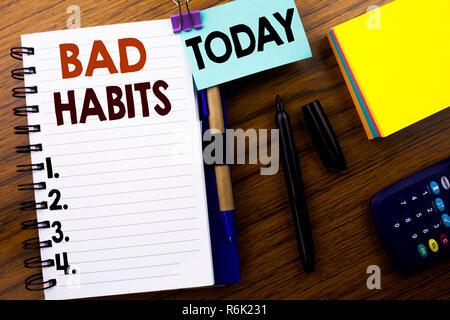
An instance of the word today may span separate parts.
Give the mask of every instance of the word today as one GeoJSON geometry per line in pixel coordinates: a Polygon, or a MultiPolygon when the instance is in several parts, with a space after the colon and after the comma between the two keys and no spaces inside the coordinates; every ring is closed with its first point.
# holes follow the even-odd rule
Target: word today
{"type": "Polygon", "coordinates": [[[203,28],[180,33],[185,52],[188,58],[197,88],[200,90],[221,84],[259,72],[311,57],[311,50],[294,0],[244,0],[231,2],[201,11],[203,28]]]}
{"type": "MultiPolygon", "coordinates": [[[[234,50],[235,56],[239,59],[252,54],[256,50],[260,52],[264,51],[265,45],[269,43],[273,42],[278,46],[295,41],[292,28],[292,24],[294,13],[294,8],[289,8],[284,17],[278,12],[274,13],[273,16],[283,29],[284,35],[279,34],[268,18],[264,16],[259,18],[258,29],[257,36],[248,25],[242,24],[235,25],[229,28],[230,38],[226,33],[219,31],[215,31],[206,36],[203,46],[205,52],[208,59],[215,63],[224,63],[229,60],[234,50]],[[214,41],[221,41],[225,47],[225,51],[220,54],[215,53],[212,45],[214,41]],[[247,45],[242,45],[243,37],[247,37],[247,45]]],[[[192,49],[197,62],[198,69],[205,69],[204,56],[200,47],[203,42],[202,36],[196,36],[185,41],[186,46],[192,49]]]]}

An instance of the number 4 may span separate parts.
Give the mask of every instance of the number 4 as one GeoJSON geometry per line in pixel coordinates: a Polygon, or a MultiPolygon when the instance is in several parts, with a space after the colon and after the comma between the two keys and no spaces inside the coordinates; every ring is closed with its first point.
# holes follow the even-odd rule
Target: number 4
{"type": "Polygon", "coordinates": [[[63,252],[62,255],[62,260],[63,260],[61,265],[61,259],[60,254],[55,254],[55,258],[56,270],[63,270],[65,274],[69,274],[69,270],[70,264],[69,266],[67,252],[63,252]]]}

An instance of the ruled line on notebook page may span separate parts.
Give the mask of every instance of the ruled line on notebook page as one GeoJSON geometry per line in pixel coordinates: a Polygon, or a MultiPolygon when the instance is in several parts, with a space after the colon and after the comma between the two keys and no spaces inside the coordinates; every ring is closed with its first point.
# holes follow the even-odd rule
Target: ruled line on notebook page
{"type": "MultiPolygon", "coordinates": [[[[56,120],[54,117],[54,111],[51,112],[46,112],[41,114],[44,115],[48,115],[48,117],[42,117],[42,122],[40,122],[41,127],[42,126],[46,126],[46,129],[47,127],[49,132],[51,127],[54,131],[54,129],[58,129],[59,126],[57,125],[56,120]]],[[[190,111],[188,108],[178,108],[170,111],[172,115],[176,114],[179,115],[185,112],[190,111]]],[[[86,119],[85,124],[90,125],[96,125],[99,123],[98,119],[97,119],[90,118],[86,119]]],[[[136,118],[140,117],[144,117],[143,113],[141,112],[136,112],[134,116],[134,117],[128,118],[123,120],[126,121],[132,121],[136,118]]],[[[165,133],[168,134],[173,134],[177,132],[175,131],[172,133],[165,133]]],[[[81,113],[82,111],[83,110],[78,111],[81,113]]]]}
{"type": "MultiPolygon", "coordinates": [[[[181,65],[176,65],[172,66],[164,67],[159,67],[145,68],[142,70],[151,70],[155,71],[160,70],[174,69],[178,69],[184,67],[181,65]]],[[[50,72],[58,71],[60,70],[60,66],[55,67],[53,66],[49,68],[42,68],[38,71],[41,72],[47,72],[52,71],[50,72]]]]}
{"type": "MultiPolygon", "coordinates": [[[[150,38],[144,37],[138,37],[145,45],[146,43],[149,49],[158,49],[162,48],[167,49],[171,47],[175,47],[175,49],[180,49],[179,44],[173,39],[165,44],[153,45],[153,43],[158,43],[153,41],[142,41],[142,40],[150,38]]],[[[49,57],[37,59],[40,61],[51,60],[59,58],[55,56],[50,56],[51,53],[59,53],[59,46],[53,46],[51,47],[47,47],[39,48],[39,53],[45,54],[49,57]],[[46,49],[49,52],[45,52],[46,49]]],[[[118,54],[117,47],[117,41],[101,41],[107,46],[109,54],[118,54]]],[[[94,41],[84,43],[80,42],[77,44],[81,52],[90,52],[94,41]]],[[[68,43],[67,42],[60,42],[62,43],[68,43]]],[[[86,56],[89,57],[89,55],[86,56]]]]}
{"type": "Polygon", "coordinates": [[[73,207],[70,209],[73,210],[86,209],[90,208],[107,207],[120,205],[136,203],[147,203],[157,201],[163,201],[179,199],[194,198],[194,196],[185,196],[181,197],[173,197],[158,199],[145,200],[137,202],[136,201],[130,202],[122,202],[104,205],[93,206],[73,207]]]}
{"type": "Polygon", "coordinates": [[[97,273],[110,272],[121,271],[128,270],[139,269],[148,268],[152,268],[165,267],[174,265],[178,265],[181,263],[169,263],[167,264],[149,265],[136,267],[124,268],[118,269],[114,269],[108,270],[110,269],[100,270],[95,271],[80,273],[83,274],[97,273]]]}
{"type": "Polygon", "coordinates": [[[56,132],[44,134],[43,136],[56,135],[67,134],[82,133],[100,131],[110,130],[123,129],[127,129],[141,127],[145,127],[161,125],[168,125],[187,122],[187,120],[179,120],[177,121],[173,121],[157,123],[148,123],[137,125],[133,125],[117,127],[102,128],[98,129],[94,129],[66,132],[56,132]]]}
{"type": "MultiPolygon", "coordinates": [[[[103,75],[98,75],[94,77],[83,77],[83,80],[93,82],[98,79],[100,81],[104,81],[106,80],[111,81],[111,77],[112,75],[108,74],[101,74],[103,75]]],[[[40,80],[40,84],[51,82],[60,83],[61,79],[60,80],[61,75],[52,73],[50,78],[48,75],[46,80],[40,80]]],[[[122,81],[113,84],[116,86],[120,86],[130,84],[129,82],[124,82],[122,79],[124,78],[119,74],[113,74],[113,80],[117,79],[118,81],[119,79],[122,81]]],[[[184,77],[176,76],[171,77],[165,77],[165,81],[172,80],[182,80],[184,77]]],[[[159,77],[153,77],[148,79],[147,77],[146,82],[151,82],[151,83],[160,79],[159,77]]],[[[55,92],[52,90],[44,90],[40,93],[50,93],[55,92]]],[[[163,69],[156,69],[150,68],[146,71],[158,71],[163,69]]],[[[71,88],[71,90],[81,89],[85,89],[87,87],[78,87],[74,88],[71,88]]],[[[177,88],[172,88],[172,90],[180,90],[185,88],[179,87],[177,88]]],[[[96,85],[91,85],[90,88],[103,87],[96,85]]],[[[131,79],[131,76],[128,77],[131,79]]],[[[63,86],[60,87],[64,88],[63,86]]]]}
{"type": "MultiPolygon", "coordinates": [[[[97,219],[112,218],[110,217],[126,216],[139,215],[153,213],[158,213],[170,211],[178,211],[178,212],[185,209],[193,209],[196,207],[194,206],[187,206],[189,207],[184,207],[165,209],[161,210],[161,209],[150,211],[129,212],[120,214],[99,215],[96,215],[92,217],[85,217],[68,219],[64,219],[64,221],[73,221],[82,220],[97,219]]],[[[186,229],[181,229],[184,230],[186,229]]]]}
{"type": "MultiPolygon", "coordinates": [[[[44,117],[44,119],[51,119],[53,120],[45,123],[41,123],[42,126],[42,124],[49,125],[58,125],[56,124],[56,120],[54,117],[55,112],[53,109],[52,111],[42,112],[41,115],[48,115],[52,117],[44,117]]],[[[184,112],[188,110],[187,108],[174,107],[174,109],[170,111],[172,112],[170,113],[184,112]]],[[[132,119],[134,118],[143,116],[143,112],[136,112],[134,117],[131,117],[127,119],[132,119]]],[[[90,118],[86,119],[86,122],[99,122],[98,119],[88,119],[90,118]]],[[[136,104],[136,107],[142,107],[142,105],[140,104],[136,104]]],[[[82,113],[82,108],[76,111],[78,112],[82,113]]]]}
{"type": "MultiPolygon", "coordinates": [[[[142,41],[143,37],[139,37],[139,39],[148,49],[150,55],[155,58],[159,58],[159,56],[154,56],[156,51],[160,49],[166,49],[164,50],[159,50],[163,52],[161,53],[166,53],[166,56],[173,58],[182,56],[182,48],[180,48],[179,44],[162,45],[156,46],[152,46],[150,41],[142,41]],[[174,48],[180,52],[174,56],[173,49],[169,52],[170,48],[174,48]],[[168,56],[167,53],[170,53],[168,56]]],[[[67,43],[62,41],[56,46],[47,52],[44,51],[51,48],[39,48],[39,53],[46,56],[38,58],[37,59],[38,62],[53,61],[58,61],[60,50],[59,44],[63,44],[67,43]]],[[[78,59],[83,60],[81,61],[88,60],[91,56],[91,51],[94,41],[84,44],[77,44],[79,50],[78,59]]],[[[114,57],[119,55],[119,51],[117,47],[117,42],[101,41],[105,46],[107,50],[109,55],[114,58],[114,57]]],[[[130,60],[134,60],[132,56],[136,56],[136,52],[129,52],[128,56],[130,60]]]]}
{"type": "Polygon", "coordinates": [[[197,249],[194,250],[190,250],[173,252],[168,252],[156,254],[143,255],[133,256],[129,256],[112,259],[102,259],[86,261],[74,261],[75,264],[96,263],[94,262],[103,262],[115,260],[122,260],[129,259],[144,258],[158,256],[170,255],[174,255],[188,253],[201,251],[197,249]]]}
{"type": "MultiPolygon", "coordinates": [[[[105,226],[94,228],[90,228],[78,229],[66,230],[69,232],[74,232],[90,230],[108,229],[113,228],[120,228],[138,225],[136,224],[125,224],[121,225],[105,226]]],[[[143,223],[141,224],[145,224],[164,223],[178,221],[192,220],[197,218],[195,217],[187,217],[189,218],[184,218],[168,220],[160,221],[154,221],[143,223]]]]}
{"type": "MultiPolygon", "coordinates": [[[[52,87],[46,90],[40,90],[41,95],[42,94],[51,93],[55,92],[55,90],[63,90],[66,88],[62,86],[50,86],[52,87]]],[[[128,82],[130,81],[125,82],[121,81],[122,82],[117,82],[111,83],[111,85],[118,86],[124,86],[131,83],[128,82]]],[[[171,87],[166,91],[171,91],[184,90],[184,88],[182,87],[171,87]]],[[[70,90],[79,90],[86,89],[86,85],[82,87],[71,87],[70,90]]],[[[173,80],[179,80],[184,79],[181,77],[171,77],[173,78],[169,78],[165,79],[168,81],[173,80]]],[[[89,88],[101,88],[105,86],[99,85],[90,85],[89,88]]],[[[142,82],[153,82],[159,79],[154,78],[156,79],[146,79],[142,82]]],[[[97,78],[83,78],[83,80],[87,80],[96,79],[97,78]]],[[[104,81],[110,78],[111,76],[110,74],[108,77],[104,77],[104,81]]],[[[61,82],[61,80],[52,80],[56,82],[61,82]]],[[[119,79],[119,75],[115,76],[119,79]]]]}
{"type": "MultiPolygon", "coordinates": [[[[47,117],[52,120],[54,120],[45,124],[49,124],[56,125],[55,113],[54,108],[53,110],[44,112],[38,112],[42,115],[48,115],[51,117],[47,117]]],[[[141,103],[136,103],[136,105],[137,109],[134,117],[133,118],[129,118],[127,119],[132,119],[139,116],[143,116],[143,112],[140,112],[142,107],[141,103]]],[[[174,106],[172,111],[170,112],[183,112],[189,110],[185,107],[174,106]]],[[[94,121],[98,122],[98,119],[88,119],[90,118],[86,119],[86,122],[94,121]]],[[[77,109],[77,113],[80,112],[81,114],[82,110],[81,108],[77,109]]],[[[54,102],[50,102],[47,104],[51,104],[54,102]]],[[[45,119],[47,119],[47,118],[46,116],[45,119]]],[[[180,99],[183,100],[185,99],[180,99]]]]}
{"type": "Polygon", "coordinates": [[[146,233],[130,234],[119,236],[114,236],[98,238],[90,238],[86,239],[72,240],[72,242],[80,242],[93,241],[91,242],[97,241],[115,239],[131,237],[135,237],[153,235],[158,235],[163,234],[180,232],[180,233],[184,231],[194,231],[198,229],[196,228],[190,228],[186,229],[178,229],[163,231],[146,233]]]}
{"type": "Polygon", "coordinates": [[[109,250],[113,250],[124,249],[141,247],[152,246],[162,245],[187,242],[195,241],[199,241],[201,239],[181,239],[183,240],[164,242],[152,243],[140,244],[132,246],[127,246],[111,247],[96,249],[92,249],[80,251],[68,251],[68,253],[79,253],[92,252],[109,250]]]}
{"type": "MultiPolygon", "coordinates": [[[[46,144],[47,147],[51,147],[65,145],[85,143],[100,142],[108,141],[112,140],[116,141],[120,140],[138,138],[142,138],[141,134],[138,136],[130,136],[122,137],[108,138],[96,140],[89,140],[79,141],[71,143],[62,143],[46,144]]],[[[187,131],[173,131],[175,132],[163,133],[159,133],[147,134],[146,137],[153,136],[167,135],[174,134],[185,134],[189,132],[187,131]]]]}
{"type": "Polygon", "coordinates": [[[85,152],[73,153],[54,154],[53,156],[56,157],[74,155],[84,154],[93,153],[98,153],[105,152],[126,150],[137,149],[142,149],[155,147],[162,146],[166,146],[173,145],[182,144],[185,142],[173,142],[175,143],[155,144],[149,145],[145,145],[133,147],[122,148],[108,149],[85,152]]]}
{"type": "MultiPolygon", "coordinates": [[[[100,284],[104,283],[117,282],[125,281],[138,280],[142,280],[154,278],[169,277],[175,276],[179,276],[181,274],[177,273],[175,274],[169,274],[153,276],[136,278],[114,279],[116,280],[100,281],[91,282],[81,283],[84,285],[100,284]]],[[[75,285],[56,285],[59,287],[69,287],[78,286],[78,284],[73,284],[75,285]]]]}
{"type": "MultiPolygon", "coordinates": [[[[139,37],[140,42],[145,45],[148,50],[147,55],[151,55],[153,56],[161,51],[164,53],[171,53],[170,57],[174,56],[173,53],[174,50],[168,51],[169,48],[173,48],[181,53],[178,56],[182,54],[182,49],[176,41],[170,42],[165,44],[153,45],[153,44],[158,42],[153,41],[142,41],[147,38],[139,37]],[[166,49],[164,50],[157,50],[159,49],[166,49]]],[[[41,57],[36,60],[41,61],[53,61],[58,59],[61,48],[60,46],[68,43],[61,40],[58,45],[52,48],[39,48],[39,53],[41,53],[41,56],[45,54],[45,57],[41,57]],[[46,53],[45,50],[49,50],[46,53]]],[[[91,42],[82,44],[83,43],[76,43],[79,50],[78,57],[81,60],[88,60],[91,56],[91,50],[94,44],[94,41],[91,42]]],[[[118,56],[119,52],[117,42],[101,41],[107,50],[107,54],[113,57],[118,56]]],[[[136,50],[129,52],[128,51],[127,55],[130,60],[133,60],[133,56],[138,56],[137,52],[136,50]]]]}
{"type": "MultiPolygon", "coordinates": [[[[166,56],[162,57],[158,57],[158,63],[168,67],[169,68],[183,68],[183,66],[179,65],[179,57],[173,57],[166,56]]],[[[61,72],[61,68],[60,64],[54,65],[56,64],[50,64],[48,65],[43,65],[39,68],[39,72],[42,74],[50,73],[52,74],[56,72],[61,72]]],[[[165,70],[165,68],[159,67],[156,68],[152,66],[152,67],[148,68],[148,70],[158,71],[161,70],[165,70]]],[[[97,74],[102,74],[102,70],[96,70],[97,74]]]]}
{"type": "MultiPolygon", "coordinates": [[[[128,158],[124,158],[111,160],[97,161],[80,163],[76,163],[62,164],[58,166],[60,167],[71,167],[85,165],[95,164],[104,163],[108,163],[124,161],[133,160],[138,160],[147,159],[150,157],[146,156],[144,157],[128,158]]],[[[181,156],[185,155],[189,155],[191,153],[170,153],[168,154],[167,154],[152,156],[154,158],[169,157],[173,155],[181,155],[181,156]]]]}
{"type": "MultiPolygon", "coordinates": [[[[42,94],[46,94],[55,92],[55,90],[63,90],[66,88],[64,87],[59,88],[57,85],[56,88],[52,86],[52,87],[47,90],[41,90],[40,93],[42,94]]],[[[166,90],[169,91],[173,91],[184,90],[184,88],[182,87],[172,87],[169,89],[166,90]]],[[[114,83],[114,86],[124,86],[130,83],[126,82],[121,82],[119,83],[114,83]]],[[[86,85],[85,87],[76,87],[70,89],[72,90],[77,90],[86,89],[86,85]]],[[[88,86],[91,88],[98,88],[103,87],[105,86],[99,85],[97,86],[88,86]]],[[[180,79],[182,78],[177,77],[172,79],[166,79],[170,81],[171,80],[180,79]]],[[[145,80],[147,80],[144,82],[148,82],[150,80],[146,79],[145,80]]]]}
{"type": "MultiPolygon", "coordinates": [[[[42,106],[39,111],[40,116],[46,115],[48,116],[43,118],[47,119],[53,119],[55,124],[56,124],[55,112],[53,99],[44,103],[42,101],[42,106]]],[[[185,110],[185,106],[176,105],[176,101],[183,101],[186,99],[184,98],[171,99],[173,103],[171,112],[181,110],[185,110]]],[[[127,119],[132,119],[138,116],[142,116],[142,105],[141,101],[135,101],[135,116],[127,119]]],[[[77,106],[75,110],[76,112],[81,114],[84,100],[84,96],[79,98],[75,97],[75,102],[77,106]]],[[[155,105],[160,102],[156,101],[147,101],[151,105],[155,105]]],[[[98,96],[99,100],[106,99],[106,96],[98,96]]],[[[98,119],[91,119],[87,118],[86,120],[94,120],[98,121],[98,119]]]]}
{"type": "MultiPolygon", "coordinates": [[[[40,110],[39,114],[41,115],[45,115],[50,114],[54,116],[55,115],[54,110],[54,100],[52,96],[52,99],[47,101],[41,101],[41,104],[49,106],[49,110],[52,110],[50,111],[46,111],[45,108],[41,108],[44,110],[40,110]]],[[[171,100],[172,102],[185,101],[186,97],[183,97],[179,98],[172,98],[171,100]]],[[[78,97],[80,98],[75,97],[75,101],[80,105],[84,101],[84,97],[78,97]]],[[[148,100],[148,103],[153,105],[159,101],[156,100],[148,100]]],[[[100,95],[96,96],[100,99],[105,99],[107,94],[103,95],[98,94],[100,95]]],[[[139,101],[135,103],[137,106],[142,107],[142,105],[140,101],[139,101]]],[[[82,110],[81,106],[77,107],[77,111],[81,112],[82,110]]],[[[174,109],[177,109],[176,105],[175,107],[174,105],[174,109]]]]}
{"type": "MultiPolygon", "coordinates": [[[[122,170],[118,170],[99,172],[95,172],[95,174],[102,174],[117,173],[121,172],[138,171],[153,169],[158,169],[162,168],[175,167],[186,166],[190,164],[180,164],[178,165],[166,165],[149,167],[141,168],[128,169],[122,170]]],[[[128,191],[131,192],[149,191],[156,190],[161,190],[174,188],[187,187],[194,186],[192,185],[186,185],[182,186],[177,186],[162,188],[145,189],[132,191],[128,191]]],[[[72,177],[78,177],[83,176],[90,175],[93,173],[87,173],[83,174],[64,175],[65,178],[72,177]]],[[[113,194],[121,194],[119,193],[110,193],[113,194]]],[[[65,197],[65,199],[69,199],[71,198],[65,197]]],[[[97,194],[100,195],[107,195],[105,194],[97,194]]],[[[92,196],[98,196],[96,195],[89,195],[92,196]]],[[[84,196],[79,196],[82,197],[84,196]]]]}
{"type": "MultiPolygon", "coordinates": [[[[170,55],[154,56],[150,57],[152,58],[152,61],[156,61],[164,59],[170,59],[177,60],[183,57],[183,52],[178,52],[180,53],[170,55]]],[[[41,63],[45,61],[55,61],[59,60],[59,55],[55,57],[48,57],[44,59],[37,60],[38,63],[41,63]]],[[[85,61],[87,62],[89,58],[89,56],[84,56],[80,55],[78,57],[80,61],[85,61]]],[[[57,69],[56,72],[58,72],[57,69]]]]}
{"type": "MultiPolygon", "coordinates": [[[[179,52],[181,53],[176,54],[160,56],[154,56],[153,55],[152,60],[166,59],[178,59],[182,57],[183,56],[183,52],[179,52]]],[[[59,56],[58,54],[57,56],[49,57],[47,57],[43,59],[38,59],[37,61],[41,63],[47,61],[52,61],[58,60],[59,56]]],[[[89,59],[89,56],[87,56],[79,55],[78,58],[83,61],[83,60],[86,61],[89,59]]],[[[118,54],[118,52],[114,52],[112,49],[110,53],[116,53],[117,56],[118,54]]],[[[165,48],[163,47],[159,48],[153,48],[154,49],[163,49],[165,48]]],[[[168,47],[164,47],[167,48],[171,48],[169,46],[168,47]]],[[[153,49],[151,48],[149,48],[149,49],[153,49]]]]}
{"type": "MultiPolygon", "coordinates": [[[[178,120],[178,121],[155,123],[142,124],[138,125],[133,125],[117,127],[107,127],[99,129],[87,129],[75,131],[62,132],[61,130],[50,131],[50,132],[46,134],[42,134],[42,136],[48,136],[55,135],[59,136],[61,135],[78,134],[82,134],[91,132],[108,131],[122,129],[129,129],[146,127],[147,129],[154,126],[162,126],[164,127],[159,129],[162,130],[168,130],[170,129],[170,125],[174,124],[178,124],[187,123],[187,121],[185,120],[178,120]]],[[[56,139],[57,142],[60,139],[56,139]]],[[[129,132],[128,130],[124,132],[129,132]]]]}
{"type": "Polygon", "coordinates": [[[171,178],[176,178],[183,177],[192,176],[192,174],[182,174],[178,175],[166,176],[159,177],[155,177],[139,179],[134,179],[115,181],[111,181],[105,182],[95,183],[80,185],[73,185],[67,186],[64,188],[76,188],[94,186],[102,185],[107,184],[117,184],[129,182],[137,182],[148,181],[164,179],[171,178]]]}
{"type": "MultiPolygon", "coordinates": [[[[57,279],[56,286],[45,291],[46,299],[68,299],[212,285],[214,282],[202,154],[201,129],[192,77],[180,37],[173,34],[170,20],[155,21],[41,33],[22,36],[22,45],[35,48],[36,55],[24,57],[24,66],[31,65],[36,66],[37,74],[25,77],[25,86],[38,86],[37,94],[27,96],[27,105],[39,105],[40,112],[28,116],[29,124],[41,124],[41,132],[30,135],[30,144],[41,143],[44,151],[31,154],[33,163],[45,163],[45,170],[33,172],[34,182],[46,181],[47,190],[35,190],[35,201],[47,201],[48,208],[37,212],[38,221],[49,221],[51,228],[38,230],[41,241],[54,238],[52,248],[41,248],[41,258],[55,260],[55,267],[42,268],[44,280],[57,279]],[[146,61],[138,72],[121,73],[118,39],[135,38],[143,44],[146,52],[146,61]],[[94,40],[102,40],[118,72],[111,74],[109,68],[96,68],[90,77],[85,75],[94,40]],[[64,43],[75,44],[79,50],[77,58],[83,68],[78,76],[64,79],[59,45],[64,43]],[[62,111],[62,121],[57,122],[54,93],[60,92],[61,104],[69,104],[69,90],[74,90],[74,106],[62,111]],[[121,105],[109,105],[106,86],[116,86],[122,90],[121,105]],[[142,95],[133,86],[138,83],[150,83],[150,89],[144,91],[150,115],[145,116],[142,95]],[[87,88],[91,88],[100,106],[96,106],[93,98],[86,99],[87,88]],[[161,95],[170,102],[170,111],[166,114],[156,111],[167,106],[161,95]],[[155,82],[162,80],[168,86],[154,91],[155,82]],[[126,86],[131,84],[133,103],[129,105],[130,94],[126,86]],[[80,122],[83,111],[88,115],[80,122]]],[[[130,66],[137,63],[142,56],[138,48],[126,48],[130,66]]],[[[119,97],[115,94],[110,99],[119,97]]]]}
{"type": "MultiPolygon", "coordinates": [[[[145,36],[139,35],[140,40],[141,39],[162,38],[168,39],[172,41],[173,41],[177,40],[173,38],[171,33],[169,31],[168,33],[151,36],[145,36]]],[[[57,47],[53,45],[51,46],[46,46],[48,47],[43,46],[39,47],[39,50],[50,50],[50,49],[54,50],[58,50],[58,47],[57,47]]],[[[92,41],[86,42],[82,42],[85,40],[80,40],[76,43],[80,46],[92,46],[92,41]]],[[[115,40],[101,40],[106,44],[114,44],[118,41],[114,39],[115,40]]],[[[100,27],[92,27],[90,28],[85,28],[86,31],[92,30],[100,27]]],[[[70,42],[68,39],[62,39],[61,43],[65,43],[70,42]]]]}

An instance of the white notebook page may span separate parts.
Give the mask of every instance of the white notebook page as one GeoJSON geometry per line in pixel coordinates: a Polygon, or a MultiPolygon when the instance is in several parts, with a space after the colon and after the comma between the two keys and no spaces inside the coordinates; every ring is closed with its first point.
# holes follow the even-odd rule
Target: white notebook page
{"type": "MultiPolygon", "coordinates": [[[[25,86],[38,86],[38,93],[26,95],[27,105],[38,105],[40,112],[28,115],[28,125],[41,124],[41,133],[30,133],[30,144],[42,144],[43,152],[32,152],[32,163],[46,163],[46,157],[51,159],[53,178],[47,178],[48,171],[33,171],[34,182],[46,182],[46,190],[35,191],[36,202],[47,201],[50,207],[59,192],[61,196],[57,205],[68,205],[66,210],[37,210],[38,221],[50,221],[52,228],[39,230],[40,241],[57,238],[50,248],[41,249],[42,260],[53,259],[58,254],[63,265],[63,252],[67,253],[69,269],[60,271],[53,267],[42,268],[44,280],[56,279],[58,285],[45,291],[45,299],[62,299],[99,296],[212,285],[214,284],[201,145],[201,131],[191,73],[179,36],[173,34],[170,20],[153,21],[22,35],[22,46],[35,48],[35,55],[24,56],[24,67],[35,66],[38,74],[25,76],[25,86]],[[82,111],[86,88],[93,88],[107,118],[106,86],[120,86],[123,91],[122,101],[126,103],[124,85],[148,82],[152,85],[158,80],[164,80],[170,87],[161,90],[171,102],[171,111],[165,116],[158,115],[153,108],[157,103],[162,104],[149,89],[147,93],[150,117],[143,117],[140,93],[134,90],[135,118],[100,121],[98,116],[88,116],[86,123],[71,124],[70,112],[63,112],[64,124],[57,127],[53,92],[60,92],[62,104],[68,102],[68,90],[74,90],[78,122],[82,111]],[[118,38],[136,38],[144,44],[148,56],[144,67],[140,72],[120,73],[119,59],[118,38]],[[80,49],[79,58],[84,69],[82,75],[76,78],[62,79],[59,47],[60,43],[76,43],[80,49]],[[94,40],[102,40],[112,58],[119,73],[110,74],[107,68],[93,70],[93,76],[87,77],[85,73],[94,40]]],[[[128,48],[129,64],[139,61],[138,49],[128,48]]]]}

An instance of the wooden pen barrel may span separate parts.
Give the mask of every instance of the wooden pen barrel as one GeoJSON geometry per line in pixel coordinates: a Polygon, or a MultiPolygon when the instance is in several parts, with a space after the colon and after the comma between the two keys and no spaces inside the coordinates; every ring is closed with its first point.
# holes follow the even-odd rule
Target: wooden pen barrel
{"type": "MultiPolygon", "coordinates": [[[[230,169],[228,165],[217,165],[215,168],[216,180],[219,202],[220,211],[230,211],[235,209],[234,204],[231,179],[230,169]]],[[[207,97],[208,103],[209,119],[211,134],[221,133],[225,133],[225,126],[224,122],[220,91],[218,86],[217,86],[207,89],[207,97]]]]}

